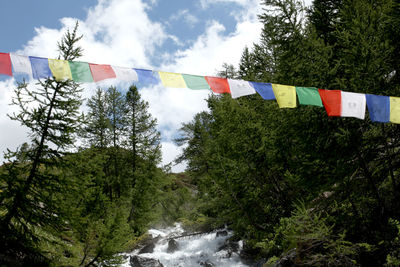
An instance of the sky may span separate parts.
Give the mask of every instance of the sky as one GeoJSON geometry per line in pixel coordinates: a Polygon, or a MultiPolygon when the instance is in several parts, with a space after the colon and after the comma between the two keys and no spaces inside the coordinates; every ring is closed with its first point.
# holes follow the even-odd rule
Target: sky
{"type": "MultiPolygon", "coordinates": [[[[0,18],[0,29],[1,35],[0,52],[51,58],[58,57],[57,43],[68,28],[73,28],[75,22],[79,21],[79,32],[83,37],[79,44],[84,50],[83,57],[79,59],[86,62],[200,75],[215,75],[224,63],[238,65],[244,46],[250,47],[259,41],[262,26],[257,17],[263,10],[259,0],[87,0],[39,0],[35,1],[13,0],[2,3],[2,14],[0,18]]],[[[210,93],[206,90],[197,91],[188,89],[166,88],[159,84],[152,86],[144,86],[139,88],[142,98],[150,103],[149,112],[157,119],[162,138],[163,165],[172,162],[182,150],[174,144],[173,139],[179,135],[179,129],[183,123],[190,122],[195,114],[208,108],[205,100],[210,93]]],[[[16,122],[9,119],[6,115],[16,111],[15,107],[10,105],[15,85],[14,79],[2,76],[0,82],[0,153],[8,149],[14,150],[28,139],[26,130],[16,122]]],[[[98,84],[83,84],[85,98],[91,97],[97,85],[105,89],[114,81],[106,81],[98,84]]],[[[184,170],[185,164],[172,166],[172,171],[179,172],[184,170]]],[[[30,86],[34,86],[33,80],[30,86]]]]}

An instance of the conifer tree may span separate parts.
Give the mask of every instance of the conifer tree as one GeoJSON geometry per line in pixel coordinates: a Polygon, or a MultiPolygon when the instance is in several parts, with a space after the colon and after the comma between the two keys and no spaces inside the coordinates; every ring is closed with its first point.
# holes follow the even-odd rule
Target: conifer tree
{"type": "Polygon", "coordinates": [[[126,127],[127,138],[125,141],[125,147],[131,151],[132,159],[132,172],[134,173],[137,168],[137,159],[140,158],[150,160],[156,163],[158,163],[160,159],[160,133],[156,130],[157,123],[156,119],[153,119],[149,113],[149,105],[147,101],[142,100],[140,95],[136,86],[132,85],[127,92],[125,101],[126,105],[125,111],[126,127]]]}
{"type": "Polygon", "coordinates": [[[122,136],[125,127],[124,122],[125,121],[124,114],[125,99],[116,87],[112,86],[108,88],[106,93],[106,97],[108,108],[107,113],[108,119],[110,123],[109,127],[110,135],[110,144],[109,155],[110,161],[108,164],[108,175],[107,175],[110,180],[110,189],[112,189],[110,192],[110,198],[113,199],[114,197],[119,198],[121,195],[122,185],[123,183],[120,170],[123,169],[121,159],[121,152],[122,136]]]}
{"type": "Polygon", "coordinates": [[[152,197],[152,192],[154,192],[157,180],[156,177],[157,169],[157,165],[160,161],[161,157],[160,144],[160,134],[156,128],[156,119],[152,118],[148,111],[149,106],[148,102],[142,100],[136,86],[132,85],[129,89],[126,95],[126,107],[125,111],[126,125],[126,133],[127,138],[125,141],[124,147],[129,151],[128,158],[131,167],[130,170],[132,194],[132,202],[129,220],[131,221],[147,213],[148,204],[155,200],[153,195],[152,197]]]}
{"type": "Polygon", "coordinates": [[[88,141],[88,145],[104,150],[109,144],[109,140],[110,136],[109,132],[110,126],[110,121],[108,117],[108,104],[106,94],[101,88],[97,88],[95,94],[87,101],[87,105],[89,110],[87,116],[85,131],[85,136],[88,141]]]}
{"type": "MultiPolygon", "coordinates": [[[[68,149],[72,149],[75,139],[75,134],[81,120],[79,109],[81,102],[81,90],[78,83],[68,79],[57,79],[53,76],[43,80],[39,80],[35,89],[28,88],[28,84],[24,81],[18,84],[12,103],[19,108],[18,112],[8,116],[13,120],[17,121],[29,130],[30,146],[24,145],[22,150],[7,155],[9,162],[1,173],[0,184],[5,187],[0,192],[1,209],[0,228],[0,251],[5,254],[1,258],[6,260],[12,258],[19,257],[19,262],[34,261],[30,256],[38,253],[37,243],[44,238],[38,228],[55,232],[65,224],[60,201],[53,196],[52,192],[65,190],[65,184],[55,169],[61,164],[60,156],[64,155],[68,149]],[[25,160],[21,162],[15,156],[23,152],[25,160]]],[[[63,60],[74,60],[82,55],[82,49],[76,44],[82,37],[77,35],[77,23],[72,31],[68,30],[58,45],[60,56],[63,60]]]]}

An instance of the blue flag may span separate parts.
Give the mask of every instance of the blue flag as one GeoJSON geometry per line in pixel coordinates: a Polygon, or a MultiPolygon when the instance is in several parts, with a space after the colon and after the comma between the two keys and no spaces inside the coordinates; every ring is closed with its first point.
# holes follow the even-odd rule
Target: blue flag
{"type": "Polygon", "coordinates": [[[275,97],[271,83],[264,83],[254,82],[250,82],[250,83],[263,99],[268,100],[273,100],[277,99],[275,97]]]}
{"type": "Polygon", "coordinates": [[[136,71],[138,78],[138,82],[139,82],[141,86],[147,86],[154,85],[159,83],[159,79],[154,74],[152,70],[138,69],[134,68],[135,72],[136,71]]]}
{"type": "Polygon", "coordinates": [[[34,57],[30,56],[29,58],[31,63],[32,69],[33,78],[37,79],[44,78],[48,78],[53,76],[51,71],[49,67],[48,59],[46,58],[34,57]]]}
{"type": "Polygon", "coordinates": [[[366,94],[366,100],[369,113],[371,121],[385,123],[390,121],[390,103],[389,96],[382,96],[378,95],[366,94]]]}

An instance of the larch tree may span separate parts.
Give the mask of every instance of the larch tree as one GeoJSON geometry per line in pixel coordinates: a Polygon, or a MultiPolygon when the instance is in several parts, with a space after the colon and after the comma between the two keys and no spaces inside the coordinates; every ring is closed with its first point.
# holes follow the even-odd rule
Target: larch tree
{"type": "Polygon", "coordinates": [[[154,191],[156,181],[155,176],[157,165],[160,161],[161,155],[160,134],[156,128],[157,124],[156,119],[152,118],[148,111],[149,107],[148,102],[142,100],[140,95],[136,86],[132,85],[127,92],[125,101],[126,105],[125,111],[126,127],[126,138],[124,146],[129,152],[128,157],[130,164],[130,185],[133,191],[130,218],[131,221],[142,213],[146,213],[146,208],[150,203],[152,191],[154,191]]]}
{"type": "MultiPolygon", "coordinates": [[[[75,135],[81,120],[79,109],[82,103],[79,84],[69,79],[50,77],[43,80],[39,80],[35,89],[31,89],[25,81],[18,84],[12,103],[18,107],[19,111],[8,116],[13,120],[17,121],[29,130],[30,145],[24,145],[19,151],[8,153],[7,158],[9,162],[3,167],[0,177],[1,190],[0,195],[1,211],[0,226],[1,262],[8,265],[14,258],[17,262],[30,264],[45,259],[43,254],[36,245],[47,236],[42,231],[50,231],[55,233],[65,225],[64,215],[61,207],[63,202],[54,196],[53,192],[65,190],[66,181],[62,180],[56,168],[62,164],[62,156],[73,147],[75,140],[75,135]],[[24,156],[23,162],[18,160],[22,152],[24,156]]],[[[60,53],[59,59],[72,60],[79,58],[82,54],[82,49],[76,44],[82,37],[77,35],[78,23],[72,31],[68,30],[57,46],[60,53]]]]}

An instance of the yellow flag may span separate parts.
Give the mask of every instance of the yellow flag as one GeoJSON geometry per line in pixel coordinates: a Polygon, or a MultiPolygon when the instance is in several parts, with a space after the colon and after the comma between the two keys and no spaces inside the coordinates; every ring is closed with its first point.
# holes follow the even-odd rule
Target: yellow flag
{"type": "Polygon", "coordinates": [[[158,71],[160,72],[158,72],[163,85],[166,87],[181,88],[187,88],[187,86],[182,75],[182,74],[166,72],[158,71]]]}
{"type": "Polygon", "coordinates": [[[400,97],[390,97],[390,122],[400,124],[400,97]]]}
{"type": "Polygon", "coordinates": [[[71,79],[72,80],[71,70],[70,69],[68,61],[64,60],[50,59],[48,59],[49,67],[53,75],[56,79],[57,80],[71,79]]]}
{"type": "Polygon", "coordinates": [[[279,108],[294,108],[297,106],[296,95],[296,91],[295,86],[291,86],[276,84],[272,84],[272,87],[277,101],[279,106],[279,108]]]}

